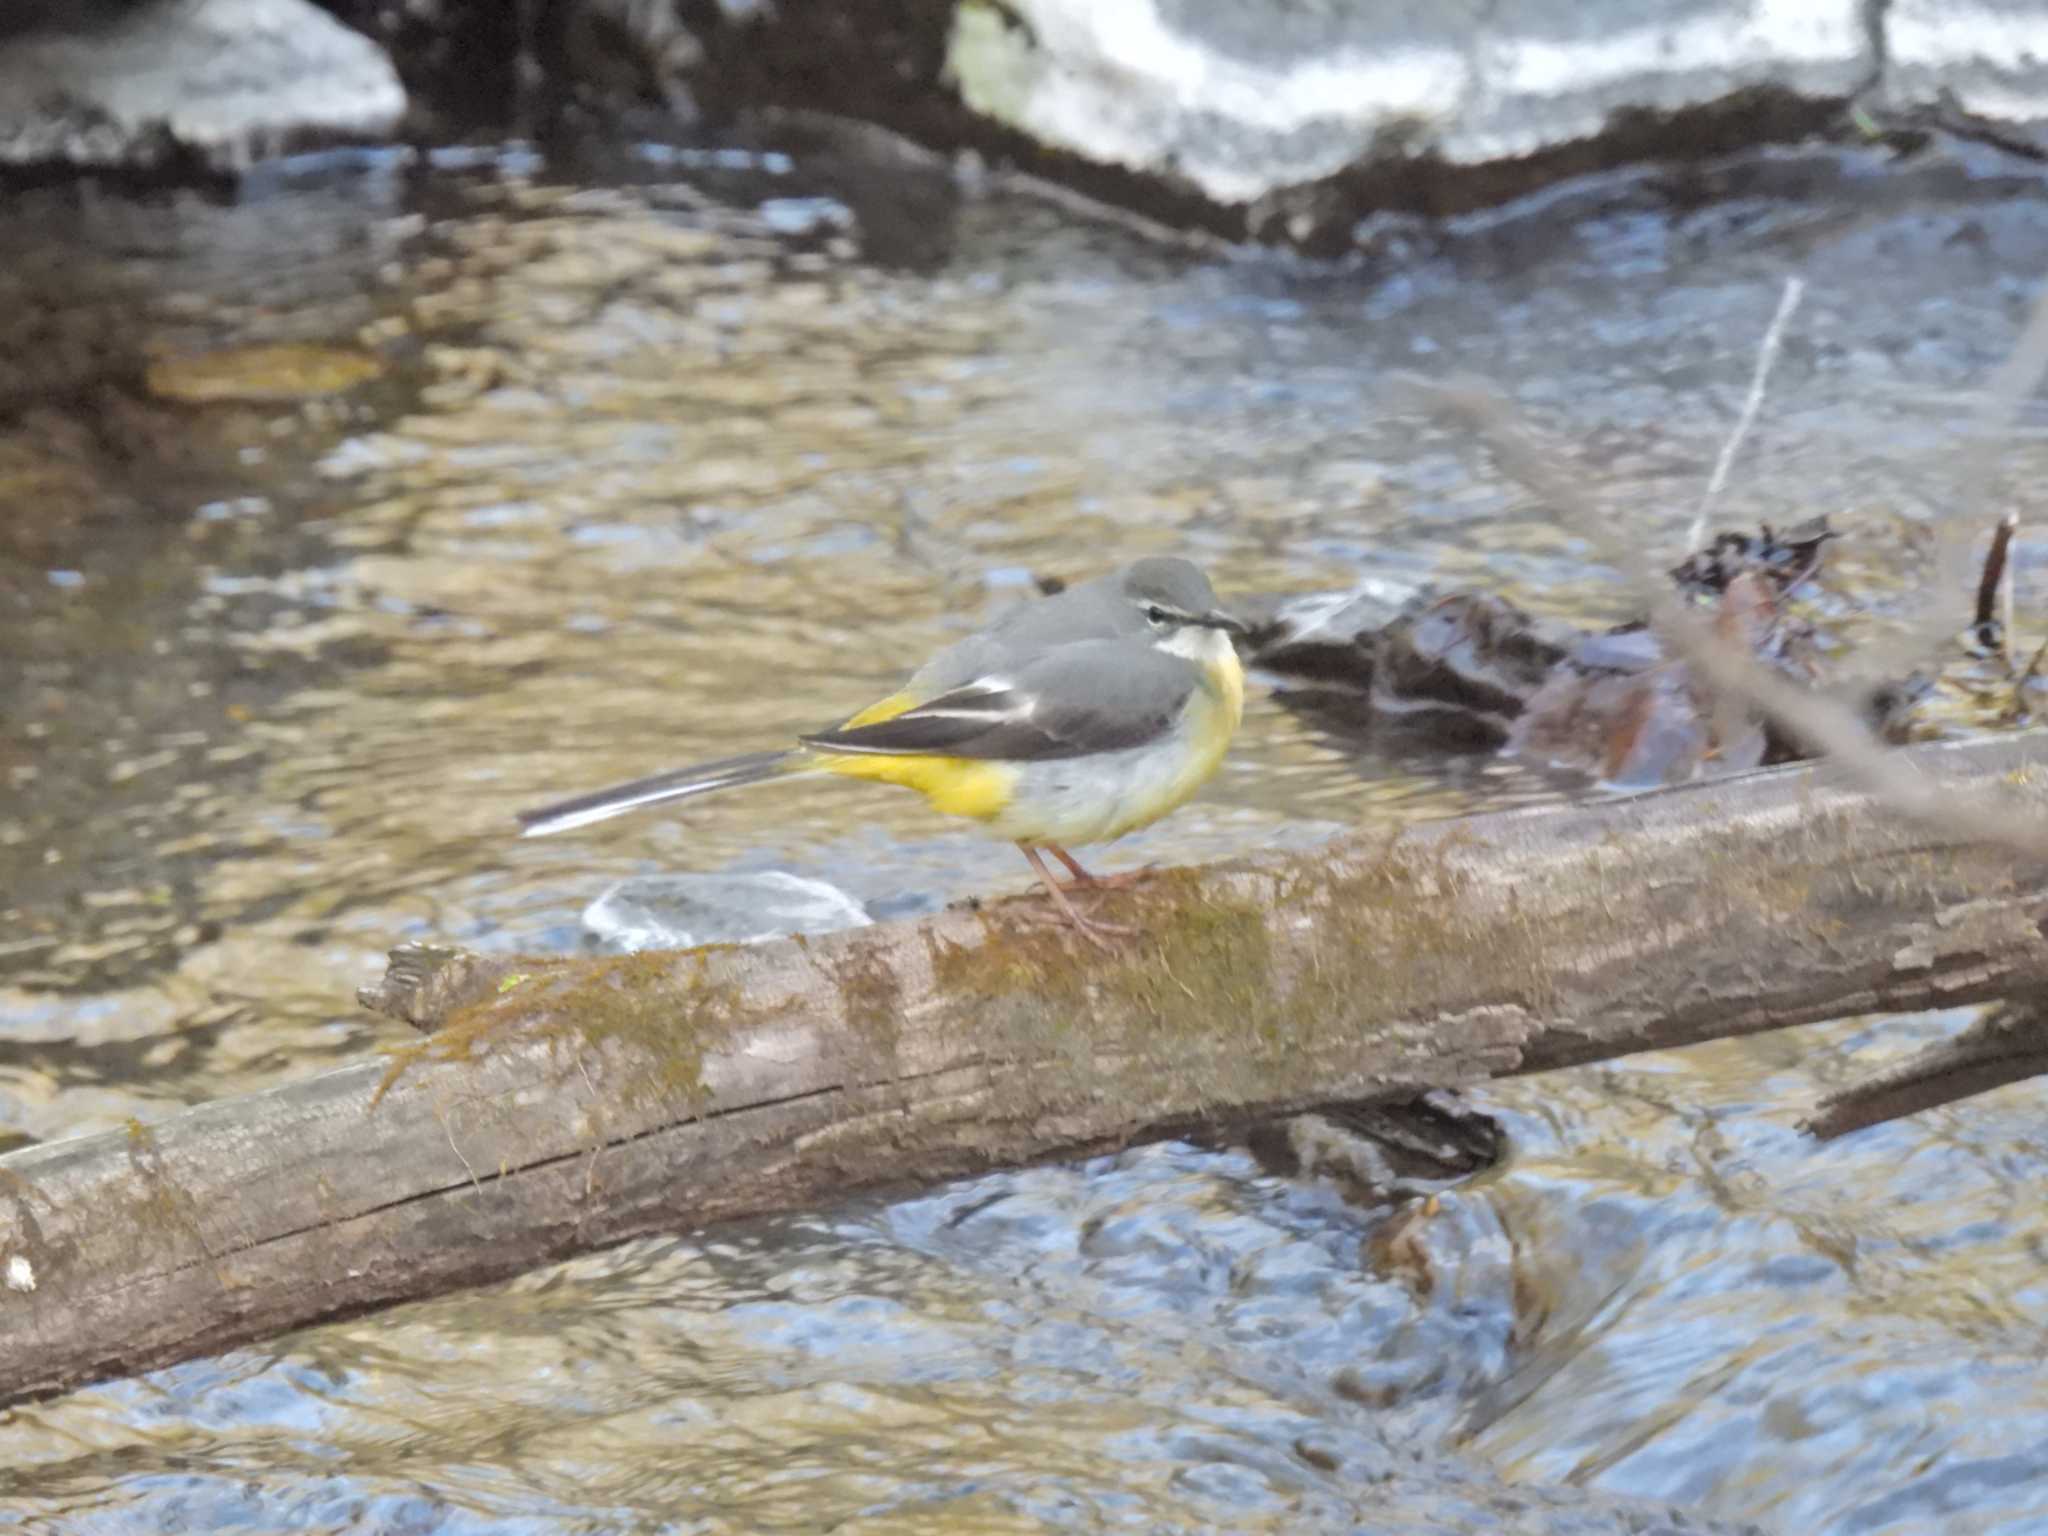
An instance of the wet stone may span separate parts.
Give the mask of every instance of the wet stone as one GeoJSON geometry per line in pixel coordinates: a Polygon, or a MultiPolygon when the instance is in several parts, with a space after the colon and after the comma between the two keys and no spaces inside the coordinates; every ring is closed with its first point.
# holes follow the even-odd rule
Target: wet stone
{"type": "Polygon", "coordinates": [[[372,42],[338,23],[307,0],[185,0],[122,4],[91,0],[67,7],[41,0],[0,24],[0,163],[162,169],[189,156],[212,171],[234,171],[290,142],[315,137],[375,137],[394,131],[407,106],[393,65],[372,42]]]}
{"type": "Polygon", "coordinates": [[[351,348],[297,344],[272,344],[223,349],[194,356],[167,356],[151,362],[145,376],[149,392],[160,399],[188,404],[234,401],[289,402],[343,393],[378,376],[382,367],[374,357],[351,348]]]}
{"type": "Polygon", "coordinates": [[[1377,632],[1393,621],[1414,594],[1413,589],[1370,576],[1349,590],[1272,599],[1256,604],[1239,603],[1239,610],[1253,628],[1245,646],[1249,663],[1288,677],[1359,689],[1370,687],[1377,632]]]}
{"type": "MultiPolygon", "coordinates": [[[[1708,108],[1766,89],[1795,101],[1845,98],[1877,70],[1872,30],[1851,0],[1804,5],[1737,6],[1717,0],[1661,0],[1654,4],[1457,3],[1428,6],[1171,3],[1030,0],[1008,6],[963,6],[950,43],[949,67],[968,106],[1049,146],[1191,185],[1218,203],[1267,207],[1282,214],[1290,237],[1308,236],[1325,213],[1299,191],[1342,172],[1365,178],[1429,155],[1448,167],[1503,161],[1626,130],[1631,120],[1708,108]]],[[[1752,109],[1745,114],[1745,137],[1772,138],[1772,114],[1752,109]]]]}
{"type": "Polygon", "coordinates": [[[1373,703],[1383,713],[1441,712],[1466,723],[1479,739],[1500,740],[1563,655],[1562,645],[1516,605],[1486,594],[1453,594],[1397,621],[1379,635],[1377,664],[1373,675],[1373,703]]]}
{"type": "MultiPolygon", "coordinates": [[[[1398,604],[1384,582],[1348,591],[1269,600],[1252,608],[1245,660],[1280,681],[1284,699],[1350,736],[1395,727],[1431,749],[1447,753],[1498,750],[1528,763],[1579,773],[1613,787],[1642,788],[1797,759],[1807,754],[1804,742],[1742,710],[1719,719],[1713,695],[1641,620],[1593,633],[1536,619],[1512,603],[1488,593],[1422,594],[1398,604]]],[[[1784,528],[1723,532],[1667,571],[1676,589],[1708,615],[1721,641],[1805,686],[1829,686],[1889,742],[1910,740],[1929,685],[1924,677],[1833,685],[1823,676],[1821,635],[1790,603],[1818,572],[1837,534],[1822,515],[1784,528]]]]}
{"type": "Polygon", "coordinates": [[[1541,624],[1510,602],[1482,593],[1458,593],[1397,604],[1383,582],[1346,593],[1320,594],[1278,603],[1269,618],[1255,623],[1248,645],[1250,663],[1291,681],[1368,695],[1373,715],[1419,731],[1448,750],[1497,747],[1506,739],[1510,725],[1564,657],[1572,634],[1541,624]]]}

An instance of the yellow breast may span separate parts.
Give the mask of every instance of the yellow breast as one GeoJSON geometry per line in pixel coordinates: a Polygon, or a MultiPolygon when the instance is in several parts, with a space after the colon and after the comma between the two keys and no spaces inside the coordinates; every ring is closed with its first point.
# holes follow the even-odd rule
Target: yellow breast
{"type": "Polygon", "coordinates": [[[1244,700],[1244,673],[1235,649],[1226,636],[1218,636],[1221,643],[1220,652],[1212,656],[1205,667],[1205,688],[1220,705],[1222,744],[1225,748],[1241,724],[1244,700]]]}
{"type": "Polygon", "coordinates": [[[1190,799],[1216,773],[1241,722],[1244,698],[1244,674],[1233,647],[1225,636],[1209,630],[1219,644],[1203,660],[1203,682],[1188,707],[1190,748],[1185,765],[1146,816],[1119,829],[1117,835],[1159,819],[1190,799]]]}

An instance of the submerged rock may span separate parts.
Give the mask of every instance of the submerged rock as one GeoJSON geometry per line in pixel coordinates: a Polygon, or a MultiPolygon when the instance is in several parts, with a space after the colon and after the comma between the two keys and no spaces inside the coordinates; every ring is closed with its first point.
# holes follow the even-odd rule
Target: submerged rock
{"type": "Polygon", "coordinates": [[[1282,1178],[1328,1178],[1360,1204],[1374,1205],[1425,1197],[1498,1165],[1506,1154],[1507,1134],[1500,1122],[1452,1091],[1435,1090],[1408,1100],[1330,1106],[1321,1111],[1258,1124],[1237,1137],[1268,1172],[1282,1178]]]}
{"type": "Polygon", "coordinates": [[[1256,623],[1245,645],[1247,662],[1277,677],[1366,701],[1362,716],[1376,723],[1397,723],[1447,750],[1493,749],[1506,741],[1512,724],[1566,656],[1575,635],[1538,621],[1504,598],[1469,592],[1416,596],[1397,606],[1391,593],[1368,583],[1349,592],[1311,595],[1277,604],[1271,616],[1256,623]]]}
{"type": "Polygon", "coordinates": [[[1371,689],[1372,707],[1383,715],[1409,715],[1414,725],[1428,718],[1435,733],[1453,740],[1469,737],[1474,745],[1497,745],[1564,656],[1563,642],[1516,605],[1489,594],[1458,593],[1436,600],[1386,626],[1378,635],[1371,689]]]}
{"type": "Polygon", "coordinates": [[[36,0],[0,19],[0,164],[136,170],[203,169],[226,174],[304,138],[380,138],[396,131],[407,99],[393,64],[375,44],[304,0],[88,0],[62,5],[36,0]]]}
{"type": "Polygon", "coordinates": [[[269,344],[225,349],[194,355],[161,357],[148,364],[145,385],[155,398],[189,404],[224,402],[286,402],[313,399],[345,392],[380,375],[383,366],[371,355],[351,348],[298,344],[269,344]]]}
{"type": "MultiPolygon", "coordinates": [[[[1465,592],[1413,598],[1396,612],[1387,594],[1363,588],[1268,603],[1242,646],[1247,662],[1280,680],[1283,699],[1311,709],[1326,725],[1354,735],[1395,727],[1441,752],[1491,751],[1628,788],[1680,783],[1705,774],[1734,772],[1806,756],[1806,744],[1748,709],[1725,704],[1641,621],[1592,635],[1541,622],[1497,596],[1465,592]]],[[[1820,684],[1820,653],[1813,625],[1787,610],[1786,599],[1817,573],[1834,534],[1821,517],[1784,532],[1725,532],[1668,572],[1675,587],[1709,614],[1723,643],[1807,687],[1822,686],[1851,705],[1881,739],[1897,744],[1911,738],[1916,707],[1932,687],[1927,678],[1820,684]]]]}
{"type": "Polygon", "coordinates": [[[1348,591],[1311,594],[1237,606],[1252,629],[1244,648],[1249,662],[1287,677],[1361,690],[1371,687],[1378,633],[1418,597],[1414,588],[1367,577],[1348,591]]]}
{"type": "Polygon", "coordinates": [[[859,902],[832,884],[777,871],[748,874],[674,874],[629,878],[610,887],[583,911],[586,945],[601,952],[621,953],[660,948],[687,948],[709,943],[763,943],[796,934],[822,934],[870,924],[871,918],[859,902]]]}

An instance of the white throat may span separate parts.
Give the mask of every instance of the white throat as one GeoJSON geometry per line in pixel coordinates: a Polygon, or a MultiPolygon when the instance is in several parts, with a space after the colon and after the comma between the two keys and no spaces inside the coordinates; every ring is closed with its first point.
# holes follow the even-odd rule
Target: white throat
{"type": "Polygon", "coordinates": [[[1220,629],[1195,625],[1185,625],[1159,638],[1154,644],[1158,650],[1193,662],[1207,669],[1217,665],[1234,653],[1229,635],[1220,629]]]}

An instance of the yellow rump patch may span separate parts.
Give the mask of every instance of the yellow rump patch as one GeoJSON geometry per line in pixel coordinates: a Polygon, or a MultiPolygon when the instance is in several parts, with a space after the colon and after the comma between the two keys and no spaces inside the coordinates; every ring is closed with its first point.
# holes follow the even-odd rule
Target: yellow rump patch
{"type": "MultiPolygon", "coordinates": [[[[943,814],[986,822],[1003,810],[1013,793],[1018,770],[1010,764],[933,755],[837,754],[819,751],[812,760],[816,767],[839,776],[906,787],[924,795],[933,810],[943,814]]],[[[893,719],[919,702],[912,694],[898,693],[875,703],[846,720],[844,728],[854,728],[893,719]]]]}
{"type": "Polygon", "coordinates": [[[1001,812],[1011,799],[1018,770],[1011,764],[928,755],[842,754],[820,753],[814,760],[817,766],[838,776],[902,786],[922,793],[935,812],[984,822],[1001,812]]]}

